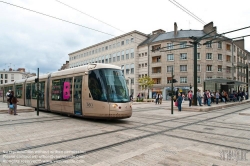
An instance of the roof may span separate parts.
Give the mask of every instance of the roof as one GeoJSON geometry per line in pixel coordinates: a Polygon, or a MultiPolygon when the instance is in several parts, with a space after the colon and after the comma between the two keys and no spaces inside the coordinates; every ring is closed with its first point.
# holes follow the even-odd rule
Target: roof
{"type": "Polygon", "coordinates": [[[174,37],[174,31],[161,34],[154,40],[151,42],[155,42],[165,40],[180,38],[188,38],[192,36],[197,37],[201,37],[207,34],[202,30],[179,30],[176,37],[175,35],[174,37]]]}
{"type": "Polygon", "coordinates": [[[232,84],[237,85],[247,84],[247,83],[234,80],[221,78],[215,78],[213,79],[206,79],[205,82],[209,82],[220,83],[232,84]]]}
{"type": "Polygon", "coordinates": [[[207,34],[202,30],[179,30],[176,37],[175,35],[174,37],[174,31],[165,33],[161,33],[154,35],[151,36],[139,45],[140,46],[147,44],[156,42],[160,41],[167,40],[182,38],[188,38],[193,36],[196,37],[201,37],[207,34]]]}

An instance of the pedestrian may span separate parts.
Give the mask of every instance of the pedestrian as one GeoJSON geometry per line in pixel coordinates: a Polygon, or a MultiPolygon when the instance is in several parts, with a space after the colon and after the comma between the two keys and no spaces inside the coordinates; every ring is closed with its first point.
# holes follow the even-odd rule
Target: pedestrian
{"type": "Polygon", "coordinates": [[[161,93],[159,96],[159,103],[162,104],[162,101],[163,97],[161,93]]]}
{"type": "Polygon", "coordinates": [[[9,107],[10,101],[9,100],[9,96],[11,92],[11,90],[9,90],[6,94],[7,104],[8,109],[9,107]]]}
{"type": "Polygon", "coordinates": [[[201,105],[202,107],[201,100],[201,92],[198,88],[197,95],[197,99],[200,107],[201,105]]]}
{"type": "Polygon", "coordinates": [[[208,90],[205,90],[204,92],[203,90],[204,103],[202,104],[206,105],[207,103],[207,97],[206,92],[208,90]]]}
{"type": "Polygon", "coordinates": [[[15,96],[14,97],[14,93],[12,90],[12,96],[13,96],[11,100],[11,102],[14,106],[14,115],[18,115],[17,112],[17,102],[19,102],[15,96]]]}
{"type": "Polygon", "coordinates": [[[14,113],[12,111],[13,108],[14,110],[14,104],[13,106],[12,100],[14,92],[12,90],[9,95],[9,100],[8,98],[9,102],[9,114],[10,114],[14,113]]]}
{"type": "Polygon", "coordinates": [[[216,104],[218,104],[219,99],[220,95],[218,91],[216,93],[216,104]]]}
{"type": "Polygon", "coordinates": [[[210,106],[212,105],[210,105],[211,103],[211,95],[209,90],[208,89],[206,93],[207,97],[207,105],[210,106]]]}
{"type": "Polygon", "coordinates": [[[182,101],[183,104],[185,100],[185,94],[183,92],[182,96],[183,100],[182,101]]]}
{"type": "Polygon", "coordinates": [[[178,95],[177,101],[176,101],[178,105],[178,111],[181,111],[181,107],[183,98],[182,97],[180,92],[178,95]]]}
{"type": "Polygon", "coordinates": [[[156,98],[156,102],[155,100],[156,104],[159,104],[159,96],[160,98],[159,93],[157,93],[156,98]]]}
{"type": "Polygon", "coordinates": [[[191,107],[193,95],[191,90],[189,90],[188,93],[189,107],[191,107]]]}
{"type": "Polygon", "coordinates": [[[130,96],[130,100],[132,103],[133,99],[133,92],[130,96]]]}

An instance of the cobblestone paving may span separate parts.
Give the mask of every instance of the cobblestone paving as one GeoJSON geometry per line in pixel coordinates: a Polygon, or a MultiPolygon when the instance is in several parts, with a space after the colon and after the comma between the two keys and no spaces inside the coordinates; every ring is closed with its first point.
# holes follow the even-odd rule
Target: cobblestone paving
{"type": "Polygon", "coordinates": [[[250,115],[246,115],[250,113],[250,103],[243,103],[239,105],[205,112],[181,112],[175,111],[171,116],[170,109],[164,105],[156,105],[152,103],[134,105],[132,118],[120,120],[93,120],[77,118],[42,112],[37,116],[35,112],[27,112],[21,113],[16,116],[5,114],[0,114],[0,166],[19,165],[51,165],[55,166],[68,165],[77,165],[82,166],[86,165],[103,166],[131,166],[136,165],[148,166],[185,165],[183,166],[204,165],[216,166],[223,165],[250,165],[250,115]]]}

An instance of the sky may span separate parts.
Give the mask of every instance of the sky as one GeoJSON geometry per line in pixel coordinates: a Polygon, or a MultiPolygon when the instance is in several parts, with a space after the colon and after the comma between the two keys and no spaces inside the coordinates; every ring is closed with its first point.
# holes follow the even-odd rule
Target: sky
{"type": "MultiPolygon", "coordinates": [[[[69,58],[68,54],[126,33],[136,30],[149,35],[153,30],[162,29],[168,32],[174,30],[174,22],[178,24],[178,29],[188,30],[189,29],[202,30],[205,24],[198,21],[173,4],[177,2],[190,11],[206,23],[213,22],[217,29],[218,33],[222,33],[250,26],[250,19],[249,0],[228,1],[224,0],[219,1],[217,0],[204,1],[198,0],[159,0],[155,1],[135,0],[118,1],[116,0],[92,0],[90,1],[82,0],[0,0],[0,70],[8,70],[10,67],[15,70],[18,68],[25,68],[27,72],[36,73],[38,67],[41,74],[57,71],[69,58]]],[[[246,35],[250,35],[250,28],[243,30],[228,34],[227,37],[237,37],[246,35]]],[[[245,49],[250,51],[250,36],[245,38],[245,49]]]]}

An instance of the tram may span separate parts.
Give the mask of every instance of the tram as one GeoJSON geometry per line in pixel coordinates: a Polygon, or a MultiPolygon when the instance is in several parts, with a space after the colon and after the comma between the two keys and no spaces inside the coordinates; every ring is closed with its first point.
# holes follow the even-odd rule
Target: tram
{"type": "Polygon", "coordinates": [[[5,95],[8,90],[13,90],[15,95],[19,99],[18,105],[22,105],[37,108],[37,97],[39,94],[39,109],[47,111],[89,118],[119,119],[128,118],[132,116],[132,104],[129,99],[128,89],[126,83],[123,73],[119,67],[114,65],[98,63],[93,63],[87,65],[46,74],[39,77],[39,83],[37,87],[37,76],[15,81],[11,83],[1,84],[0,89],[3,95],[0,99],[0,101],[6,102],[7,100],[5,95]]]}

